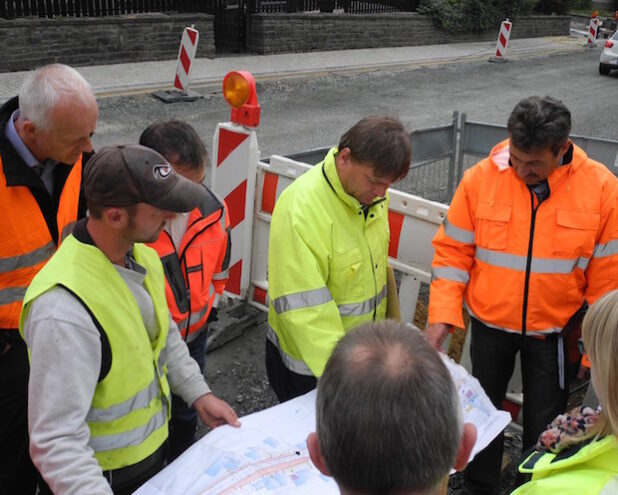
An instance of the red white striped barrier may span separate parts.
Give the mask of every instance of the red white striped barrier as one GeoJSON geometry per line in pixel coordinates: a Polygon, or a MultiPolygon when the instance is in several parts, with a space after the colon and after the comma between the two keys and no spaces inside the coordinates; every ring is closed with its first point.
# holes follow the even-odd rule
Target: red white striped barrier
{"type": "Polygon", "coordinates": [[[255,130],[231,123],[222,123],[217,126],[213,143],[213,164],[212,187],[215,192],[225,199],[228,209],[230,220],[232,250],[231,248],[229,279],[226,285],[226,292],[232,295],[245,298],[249,282],[249,273],[251,254],[252,223],[255,191],[256,169],[259,158],[259,152],[255,130]]]}
{"type": "Polygon", "coordinates": [[[599,24],[599,19],[595,17],[590,19],[586,46],[593,47],[591,46],[596,46],[596,41],[599,24]]]}
{"type": "Polygon", "coordinates": [[[507,19],[501,23],[501,25],[497,42],[496,49],[495,58],[503,60],[505,56],[510,35],[512,26],[512,23],[507,19]]]}
{"type": "Polygon", "coordinates": [[[289,178],[270,172],[265,172],[263,180],[262,195],[260,207],[262,212],[272,215],[275,203],[284,189],[293,182],[293,179],[289,178]]]}
{"type": "Polygon", "coordinates": [[[191,66],[196,54],[199,37],[199,32],[195,29],[191,27],[186,27],[183,32],[181,43],[178,55],[178,62],[173,86],[182,92],[186,92],[188,89],[190,77],[191,66]]]}

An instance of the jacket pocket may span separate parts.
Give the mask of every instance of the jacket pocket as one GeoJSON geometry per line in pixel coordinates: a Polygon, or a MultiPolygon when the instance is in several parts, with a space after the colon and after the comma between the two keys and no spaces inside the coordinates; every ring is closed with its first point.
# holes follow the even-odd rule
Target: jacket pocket
{"type": "MultiPolygon", "coordinates": [[[[362,297],[365,291],[364,285],[367,281],[363,280],[362,271],[362,265],[363,261],[359,248],[348,249],[348,251],[334,254],[330,264],[330,268],[329,279],[327,283],[334,299],[339,302],[342,300],[357,299],[362,297]]],[[[369,259],[364,261],[369,264],[369,259]]]]}
{"type": "Polygon", "coordinates": [[[512,206],[500,205],[479,204],[476,211],[475,242],[477,246],[490,249],[499,250],[507,249],[508,245],[510,223],[512,212],[512,206]]]}
{"type": "Polygon", "coordinates": [[[594,251],[596,234],[600,223],[600,214],[589,212],[562,210],[556,210],[556,224],[553,239],[553,253],[558,254],[576,256],[591,257],[594,251]]]}

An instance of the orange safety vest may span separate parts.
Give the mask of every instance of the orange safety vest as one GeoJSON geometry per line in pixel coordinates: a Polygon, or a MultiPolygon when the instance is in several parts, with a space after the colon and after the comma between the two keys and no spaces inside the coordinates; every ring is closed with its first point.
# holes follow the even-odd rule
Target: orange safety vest
{"type": "Polygon", "coordinates": [[[202,204],[190,213],[185,234],[177,251],[168,232],[162,231],[158,239],[149,245],[157,251],[162,261],[166,278],[166,296],[170,312],[180,331],[183,338],[189,342],[204,330],[213,305],[223,292],[228,276],[230,249],[230,224],[226,206],[223,201],[216,197],[210,190],[206,190],[202,204]]]}
{"type": "Polygon", "coordinates": [[[82,171],[81,158],[73,165],[61,193],[56,216],[57,230],[54,234],[58,242],[54,241],[38,203],[27,186],[21,185],[7,185],[6,174],[0,157],[0,212],[0,230],[2,237],[0,244],[0,329],[17,329],[24,295],[32,279],[56,250],[62,239],[70,233],[77,218],[82,171]]]}
{"type": "Polygon", "coordinates": [[[590,304],[603,294],[618,287],[618,179],[603,165],[587,157],[584,151],[575,145],[565,154],[562,164],[548,176],[550,196],[541,203],[509,165],[509,140],[494,147],[489,156],[467,171],[454,196],[446,219],[433,240],[435,253],[432,265],[432,281],[430,290],[429,323],[443,322],[463,328],[461,309],[463,299],[470,313],[488,326],[507,331],[539,335],[559,332],[585,300],[590,304]]]}

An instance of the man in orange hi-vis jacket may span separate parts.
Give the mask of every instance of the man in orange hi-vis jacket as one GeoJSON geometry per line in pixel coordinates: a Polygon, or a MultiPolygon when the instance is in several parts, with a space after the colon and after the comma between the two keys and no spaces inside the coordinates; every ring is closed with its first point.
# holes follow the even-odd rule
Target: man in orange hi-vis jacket
{"type": "Polygon", "coordinates": [[[27,349],[17,329],[24,295],[32,279],[44,266],[66,236],[71,233],[76,220],[85,215],[85,203],[80,197],[82,166],[93,151],[91,138],[97,126],[98,109],[95,97],[89,84],[77,71],[63,64],[50,64],[31,72],[26,76],[17,96],[6,102],[0,109],[0,419],[0,494],[35,495],[38,475],[30,459],[27,423],[27,406],[29,367],[27,349]]]}
{"type": "MultiPolygon", "coordinates": [[[[466,172],[454,196],[446,218],[433,241],[435,251],[432,270],[427,338],[436,347],[440,346],[450,329],[463,326],[461,307],[464,302],[471,317],[471,348],[472,371],[496,407],[501,407],[513,369],[516,353],[520,352],[525,400],[523,449],[532,446],[545,426],[566,407],[569,377],[567,337],[574,337],[586,307],[608,291],[618,287],[618,180],[605,166],[591,159],[569,139],[572,115],[563,103],[550,97],[529,97],[517,103],[508,120],[508,139],[496,145],[489,156],[466,172]]],[[[470,493],[490,493],[499,484],[503,437],[499,437],[468,466],[464,480],[470,493]]]]}
{"type": "MultiPolygon", "coordinates": [[[[166,296],[171,314],[193,358],[204,372],[208,321],[216,320],[216,306],[227,281],[231,246],[230,241],[230,224],[226,205],[207,187],[201,205],[186,214],[178,214],[173,220],[168,222],[156,241],[150,244],[158,253],[162,261],[166,278],[166,296]]],[[[178,120],[153,122],[141,135],[139,143],[157,151],[165,157],[179,174],[197,183],[202,183],[205,175],[207,156],[206,148],[194,129],[188,123],[178,120]]],[[[175,459],[194,442],[194,436],[197,424],[197,413],[178,396],[172,394],[172,417],[170,421],[169,452],[168,461],[175,459]]]]}

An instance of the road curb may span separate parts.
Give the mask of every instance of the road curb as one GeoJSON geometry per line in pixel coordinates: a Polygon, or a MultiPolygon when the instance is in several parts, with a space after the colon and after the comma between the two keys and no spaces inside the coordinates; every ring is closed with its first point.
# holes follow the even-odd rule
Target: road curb
{"type": "MultiPolygon", "coordinates": [[[[359,74],[381,70],[399,70],[420,68],[459,63],[463,63],[487,59],[489,54],[484,51],[483,53],[476,53],[460,56],[451,56],[426,60],[414,60],[356,65],[343,67],[335,65],[318,69],[296,70],[281,72],[261,73],[253,72],[256,82],[314,77],[323,77],[334,74],[359,74]]],[[[100,98],[135,95],[171,89],[172,84],[153,83],[133,86],[123,86],[115,88],[96,90],[95,95],[100,98]]],[[[568,44],[565,39],[565,47],[553,46],[532,51],[524,49],[519,50],[515,49],[506,54],[508,59],[520,59],[525,56],[537,57],[560,53],[584,51],[583,45],[568,44]]],[[[191,80],[191,89],[196,90],[221,90],[222,77],[199,78],[191,80]]],[[[557,43],[561,40],[552,40],[557,43]]]]}

